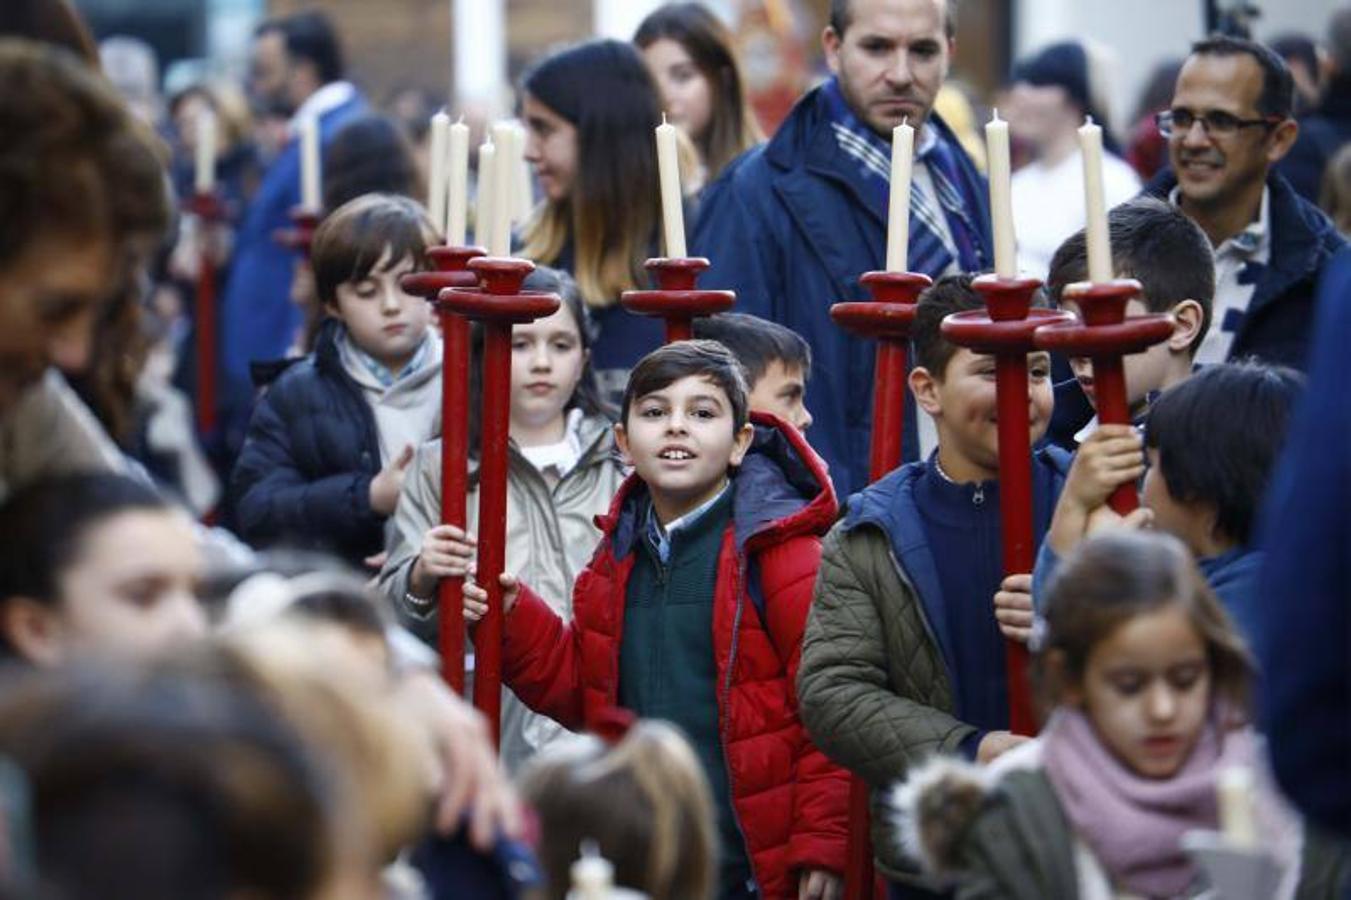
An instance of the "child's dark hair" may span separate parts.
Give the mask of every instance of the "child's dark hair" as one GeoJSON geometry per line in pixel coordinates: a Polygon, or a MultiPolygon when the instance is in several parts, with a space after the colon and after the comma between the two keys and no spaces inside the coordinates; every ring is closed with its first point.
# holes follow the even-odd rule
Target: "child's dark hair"
{"type": "MultiPolygon", "coordinates": [[[[1151,313],[1167,313],[1183,300],[1193,300],[1202,307],[1202,321],[1189,352],[1194,355],[1210,325],[1215,287],[1214,263],[1210,243],[1199,226],[1177,208],[1154,197],[1140,197],[1114,207],[1109,214],[1109,238],[1114,269],[1117,277],[1137,279],[1142,285],[1141,300],[1151,313]]],[[[1085,232],[1081,229],[1064,241],[1053,255],[1046,283],[1046,292],[1052,304],[1059,305],[1066,285],[1087,280],[1087,254],[1085,232]]]]}
{"type": "Polygon", "coordinates": [[[32,853],[44,896],[136,897],[145,900],[204,900],[232,895],[274,900],[312,896],[326,880],[336,855],[332,834],[331,783],[326,770],[299,733],[261,698],[209,679],[178,672],[160,674],[74,667],[30,673],[6,687],[0,706],[0,749],[25,774],[31,805],[32,853]]]}
{"type": "Polygon", "coordinates": [[[1254,522],[1272,473],[1284,445],[1292,411],[1303,391],[1304,376],[1292,369],[1249,361],[1209,366],[1165,392],[1151,405],[1145,425],[1145,447],[1157,451],[1159,467],[1170,495],[1179,502],[1204,504],[1215,507],[1217,532],[1243,546],[1252,540],[1254,522]]]}
{"type": "Polygon", "coordinates": [[[336,306],[338,286],[367,278],[388,249],[388,266],[392,267],[411,256],[416,270],[427,268],[426,250],[438,240],[434,228],[424,209],[411,198],[387,194],[367,194],[345,203],[326,217],[315,232],[311,257],[316,293],[325,306],[336,306]]]}
{"type": "MultiPolygon", "coordinates": [[[[557,294],[566,308],[570,311],[578,329],[582,350],[586,357],[581,376],[564,410],[580,409],[584,415],[602,417],[613,420],[616,414],[613,405],[602,392],[593,367],[590,352],[597,337],[597,328],[573,278],[564,271],[538,264],[522,284],[523,289],[557,294]]],[[[480,440],[480,415],[482,355],[484,337],[482,327],[475,323],[471,336],[472,360],[470,371],[470,408],[469,447],[478,448],[480,440]]]]}
{"type": "MultiPolygon", "coordinates": [[[[955,313],[986,309],[986,305],[982,297],[971,287],[975,276],[969,274],[945,275],[919,296],[911,334],[915,355],[915,365],[924,367],[935,378],[941,381],[945,376],[947,366],[959,348],[944,338],[941,332],[941,322],[948,316],[955,313]]],[[[1033,306],[1044,305],[1038,297],[1033,306]]]]}
{"type": "Polygon", "coordinates": [[[1164,533],[1117,530],[1090,537],[1065,559],[1050,584],[1045,609],[1045,637],[1037,661],[1040,678],[1056,703],[1065,688],[1081,683],[1091,651],[1129,619],[1179,605],[1206,646],[1214,696],[1229,702],[1236,711],[1247,712],[1252,665],[1249,652],[1233,623],[1197,568],[1187,548],[1177,539],[1164,533]],[[1046,663],[1053,652],[1061,661],[1061,670],[1048,680],[1046,663]]]}
{"type": "Polygon", "coordinates": [[[169,511],[174,506],[152,488],[128,476],[110,473],[85,473],[51,477],[19,488],[0,507],[0,534],[7,536],[0,543],[0,603],[11,597],[21,596],[52,605],[60,601],[60,577],[81,556],[84,540],[90,530],[109,518],[131,511],[169,511]]]}
{"type": "Polygon", "coordinates": [[[633,403],[686,377],[695,376],[708,380],[725,393],[732,408],[734,431],[739,431],[749,420],[749,399],[745,372],[729,349],[717,342],[709,340],[689,340],[668,344],[645,356],[632,370],[622,399],[620,421],[627,425],[630,409],[633,403]]]}
{"type": "Polygon", "coordinates": [[[697,318],[693,324],[693,335],[697,338],[717,341],[729,349],[741,364],[746,373],[748,383],[752,388],[763,377],[774,362],[780,362],[787,370],[799,369],[805,378],[809,378],[811,366],[811,347],[800,334],[780,324],[752,315],[736,313],[725,313],[714,316],[697,318]]]}

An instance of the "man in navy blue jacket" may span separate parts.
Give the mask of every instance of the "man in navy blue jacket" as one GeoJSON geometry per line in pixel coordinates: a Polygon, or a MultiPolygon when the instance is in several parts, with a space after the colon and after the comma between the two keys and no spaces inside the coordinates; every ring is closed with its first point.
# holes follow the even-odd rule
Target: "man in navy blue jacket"
{"type": "Polygon", "coordinates": [[[1272,763],[1283,790],[1309,818],[1345,838],[1351,837],[1351,689],[1351,501],[1351,393],[1346,390],[1346,351],[1351,337],[1351,252],[1343,249],[1330,266],[1321,288],[1308,388],[1291,430],[1286,456],[1266,503],[1265,560],[1255,640],[1262,673],[1260,706],[1262,731],[1270,737],[1272,763]]]}
{"type": "Polygon", "coordinates": [[[274,241],[274,232],[290,225],[290,211],[300,203],[300,157],[295,124],[305,117],[318,116],[321,145],[343,125],[366,110],[366,104],[353,85],[343,79],[344,69],[339,41],[327,17],[313,10],[264,22],[256,32],[252,65],[252,89],[258,100],[273,112],[291,116],[292,133],[268,169],[238,232],[234,257],[221,308],[221,415],[227,447],[234,449],[242,442],[252,400],[249,362],[274,359],[286,353],[301,321],[301,310],[290,300],[290,290],[297,254],[274,241]]]}
{"type": "Polygon", "coordinates": [[[1211,323],[1195,357],[1199,365],[1256,356],[1266,361],[1304,369],[1314,318],[1314,299],[1320,275],[1333,255],[1346,244],[1329,219],[1272,170],[1291,148],[1300,127],[1293,118],[1293,79],[1284,61],[1265,45],[1229,36],[1197,42],[1179,74],[1170,109],[1160,115],[1160,130],[1167,136],[1171,169],[1161,173],[1145,191],[1170,200],[1202,228],[1215,250],[1216,284],[1211,323]]]}
{"type": "MultiPolygon", "coordinates": [[[[811,441],[828,463],[838,493],[846,495],[867,483],[874,351],[870,342],[843,334],[828,317],[834,302],[866,297],[858,276],[884,267],[891,131],[905,120],[917,128],[908,267],[932,276],[987,268],[992,258],[986,184],[945,124],[931,110],[954,50],[954,4],[940,0],[833,0],[822,42],[833,77],[800,100],[771,141],[740,156],[706,191],[693,240],[694,251],[710,258],[714,266],[702,279],[708,286],[736,290],[739,310],[778,322],[800,333],[812,345],[814,375],[808,401],[815,414],[811,441]]],[[[905,459],[917,459],[915,416],[912,406],[907,411],[905,459]]]]}

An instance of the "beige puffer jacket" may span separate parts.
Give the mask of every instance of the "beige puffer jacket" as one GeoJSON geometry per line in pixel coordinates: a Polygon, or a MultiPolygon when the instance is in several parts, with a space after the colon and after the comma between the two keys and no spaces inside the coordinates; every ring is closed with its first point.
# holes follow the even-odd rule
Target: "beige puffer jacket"
{"type": "MultiPolygon", "coordinates": [[[[602,416],[582,417],[576,428],[582,451],[578,464],[551,489],[539,471],[512,444],[509,448],[506,571],[516,575],[565,619],[570,619],[573,580],[589,561],[601,536],[593,518],[604,513],[627,473],[615,448],[611,423],[602,416]]],[[[437,614],[423,614],[407,600],[409,577],[427,531],[440,521],[441,443],[437,439],[421,446],[408,470],[392,525],[387,560],[377,579],[378,588],[389,600],[401,624],[434,646],[437,638],[437,614]]],[[[501,750],[504,763],[513,774],[519,765],[565,731],[550,719],[534,714],[504,687],[501,729],[501,750]]],[[[468,526],[471,533],[477,532],[478,495],[476,478],[472,475],[468,502],[468,526]]]]}

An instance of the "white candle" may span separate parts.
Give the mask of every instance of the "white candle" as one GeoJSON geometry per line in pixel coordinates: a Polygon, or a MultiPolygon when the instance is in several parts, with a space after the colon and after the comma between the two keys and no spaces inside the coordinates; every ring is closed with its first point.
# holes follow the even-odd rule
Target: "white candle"
{"type": "Polygon", "coordinates": [[[1103,180],[1103,149],[1101,127],[1095,124],[1091,117],[1087,117],[1085,123],[1078,131],[1080,146],[1083,160],[1088,268],[1088,277],[1091,282],[1100,283],[1114,279],[1103,180]]]}
{"type": "Polygon", "coordinates": [[[490,141],[486,141],[480,146],[479,153],[476,222],[475,230],[476,244],[486,248],[490,245],[493,226],[493,190],[496,149],[490,141]]]}
{"type": "Polygon", "coordinates": [[[1008,122],[1000,119],[995,109],[992,119],[985,127],[987,142],[989,185],[996,274],[1003,279],[1016,277],[1016,242],[1011,204],[1011,160],[1008,122]]]}
{"type": "Polygon", "coordinates": [[[610,862],[600,855],[595,842],[591,840],[583,840],[581,850],[581,856],[570,866],[571,890],[568,895],[569,900],[607,900],[613,887],[614,867],[610,862]]]}
{"type": "Polygon", "coordinates": [[[199,194],[209,194],[214,190],[215,178],[217,142],[217,122],[215,114],[212,110],[204,109],[199,115],[196,122],[195,171],[195,191],[199,194]]]}
{"type": "Polygon", "coordinates": [[[663,113],[663,123],[656,128],[656,136],[664,230],[667,258],[682,258],[686,256],[686,247],[683,214],[683,200],[680,183],[676,128],[667,122],[663,113]]]}
{"type": "Polygon", "coordinates": [[[1220,770],[1217,775],[1216,784],[1220,823],[1222,831],[1226,837],[1234,846],[1244,849],[1252,849],[1257,846],[1258,840],[1254,810],[1254,773],[1248,766],[1233,765],[1220,770]]]}
{"type": "Polygon", "coordinates": [[[499,122],[492,129],[493,143],[497,151],[493,170],[492,193],[492,226],[489,233],[490,241],[488,248],[490,256],[503,257],[509,256],[512,220],[512,187],[514,172],[512,164],[515,141],[515,131],[509,123],[499,122]]]}
{"type": "Polygon", "coordinates": [[[321,191],[321,163],[318,118],[314,116],[307,116],[300,121],[301,167],[301,207],[307,211],[316,213],[322,210],[321,191]]]}
{"type": "Polygon", "coordinates": [[[461,120],[449,126],[449,146],[447,167],[448,197],[447,222],[445,232],[448,246],[461,246],[465,243],[467,235],[468,168],[469,127],[461,120]]]}
{"type": "Polygon", "coordinates": [[[446,216],[448,164],[449,118],[443,109],[431,116],[430,129],[430,141],[428,165],[428,195],[427,208],[429,216],[437,232],[444,233],[446,226],[446,216]]]}
{"type": "Polygon", "coordinates": [[[908,120],[893,128],[892,139],[889,206],[886,252],[886,270],[893,272],[907,271],[911,187],[913,160],[914,128],[908,125],[908,120]]]}

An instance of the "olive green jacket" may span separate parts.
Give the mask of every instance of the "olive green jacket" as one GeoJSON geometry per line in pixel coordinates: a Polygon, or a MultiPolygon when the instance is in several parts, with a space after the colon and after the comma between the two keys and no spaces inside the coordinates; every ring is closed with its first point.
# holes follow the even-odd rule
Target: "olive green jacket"
{"type": "Polygon", "coordinates": [[[880,528],[862,521],[852,527],[847,518],[838,522],[824,540],[813,603],[805,631],[798,683],[800,715],[813,741],[833,760],[863,778],[873,789],[872,839],[878,868],[892,880],[911,880],[917,868],[902,855],[893,816],[887,814],[883,792],[905,777],[909,768],[936,753],[956,753],[962,740],[977,730],[953,717],[954,699],[943,659],[913,587],[894,558],[888,536],[880,528]]]}

